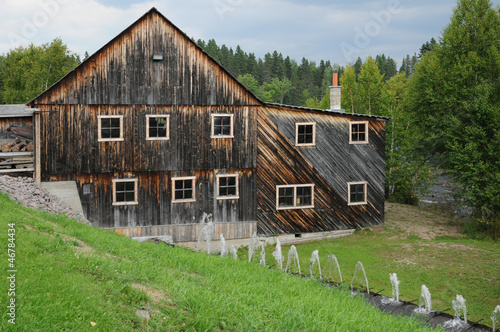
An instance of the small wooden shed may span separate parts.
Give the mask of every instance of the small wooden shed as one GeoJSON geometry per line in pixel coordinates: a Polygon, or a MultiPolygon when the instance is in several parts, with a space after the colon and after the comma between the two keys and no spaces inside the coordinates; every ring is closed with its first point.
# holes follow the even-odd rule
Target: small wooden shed
{"type": "Polygon", "coordinates": [[[38,182],[55,181],[75,181],[84,213],[95,226],[112,229],[129,236],[149,236],[172,235],[174,242],[197,240],[202,215],[212,214],[217,236],[222,233],[226,239],[250,237],[255,232],[265,235],[324,231],[368,226],[383,223],[384,153],[385,118],[263,103],[157,10],[153,8],[55,84],[28,104],[35,109],[36,147],[35,176],[38,182]]]}

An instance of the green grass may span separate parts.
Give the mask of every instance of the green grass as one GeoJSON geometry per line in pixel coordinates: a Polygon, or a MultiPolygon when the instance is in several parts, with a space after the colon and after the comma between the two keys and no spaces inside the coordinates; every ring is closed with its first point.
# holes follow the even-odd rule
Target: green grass
{"type": "MultiPolygon", "coordinates": [[[[389,277],[390,273],[396,273],[400,282],[400,299],[411,301],[419,298],[422,283],[429,288],[432,298],[433,309],[442,310],[451,309],[447,312],[453,315],[452,302],[459,293],[466,299],[468,319],[474,321],[482,320],[481,324],[492,325],[490,317],[496,306],[500,304],[500,243],[474,240],[459,236],[440,235],[430,239],[424,239],[414,234],[406,233],[399,227],[393,226],[390,222],[386,225],[369,230],[360,231],[349,237],[305,243],[296,245],[300,258],[302,274],[309,274],[309,261],[314,250],[319,250],[322,269],[326,269],[328,255],[335,254],[340,265],[344,283],[350,286],[357,261],[362,262],[366,271],[370,290],[392,297],[392,289],[389,277]]],[[[275,246],[268,246],[266,256],[268,264],[276,266],[276,262],[271,254],[275,246]]],[[[282,251],[286,259],[290,246],[283,246],[282,251]]],[[[357,282],[354,286],[365,288],[363,283],[357,282]]],[[[419,221],[417,219],[407,220],[414,223],[419,221]]],[[[334,275],[334,281],[338,282],[338,276],[334,275]]],[[[426,217],[439,218],[431,214],[426,217]]],[[[413,210],[418,212],[418,208],[410,208],[413,210]]],[[[429,212],[421,211],[425,215],[429,212]]]]}
{"type": "MultiPolygon", "coordinates": [[[[8,323],[7,308],[9,297],[1,296],[0,303],[3,310],[0,322],[0,331],[131,331],[211,331],[222,330],[245,331],[421,331],[425,330],[416,320],[385,315],[344,289],[329,289],[320,283],[240,260],[195,252],[179,247],[136,242],[112,232],[86,226],[66,218],[24,208],[13,202],[4,195],[0,195],[0,231],[2,280],[0,285],[3,295],[8,290],[7,269],[8,223],[15,223],[16,313],[15,327],[8,323]],[[149,311],[150,320],[136,315],[137,309],[149,311]]],[[[320,251],[327,252],[323,246],[320,251]]]]}

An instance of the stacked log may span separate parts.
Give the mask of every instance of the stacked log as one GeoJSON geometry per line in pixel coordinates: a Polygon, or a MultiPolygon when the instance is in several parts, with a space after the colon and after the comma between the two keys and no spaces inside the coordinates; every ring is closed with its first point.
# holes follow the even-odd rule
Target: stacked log
{"type": "Polygon", "coordinates": [[[21,152],[28,151],[33,151],[33,142],[23,141],[19,141],[17,142],[11,142],[7,143],[2,146],[1,147],[1,152],[18,152],[23,151],[21,152]]]}
{"type": "Polygon", "coordinates": [[[26,144],[21,150],[22,151],[33,151],[34,149],[33,142],[30,142],[26,144]]]}
{"type": "Polygon", "coordinates": [[[8,143],[2,146],[2,152],[11,152],[11,148],[16,144],[15,142],[12,142],[8,143]]]}

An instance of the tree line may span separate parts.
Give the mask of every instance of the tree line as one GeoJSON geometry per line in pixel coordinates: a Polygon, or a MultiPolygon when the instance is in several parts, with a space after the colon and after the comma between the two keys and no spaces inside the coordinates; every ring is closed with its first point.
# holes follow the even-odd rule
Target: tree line
{"type": "MultiPolygon", "coordinates": [[[[450,21],[437,42],[434,38],[423,44],[419,51],[405,57],[398,68],[395,60],[382,54],[342,66],[322,60],[318,63],[302,58],[300,63],[275,51],[259,58],[237,46],[235,50],[224,45],[218,46],[214,40],[195,42],[251,91],[263,101],[322,109],[330,109],[329,90],[333,71],[339,73],[342,90],[342,107],[348,112],[390,117],[386,130],[386,199],[415,205],[432,180],[431,168],[438,166],[450,173],[458,184],[457,196],[473,211],[470,226],[474,230],[487,231],[495,237],[500,235],[500,8],[494,8],[490,0],[458,0],[450,21]]],[[[79,56],[71,52],[59,38],[49,43],[37,46],[18,47],[0,57],[0,103],[26,103],[38,95],[81,62],[79,56]]]]}

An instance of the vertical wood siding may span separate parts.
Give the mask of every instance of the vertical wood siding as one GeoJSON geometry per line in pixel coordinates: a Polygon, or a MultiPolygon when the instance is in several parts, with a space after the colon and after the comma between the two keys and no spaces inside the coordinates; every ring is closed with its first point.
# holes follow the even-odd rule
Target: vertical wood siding
{"type": "Polygon", "coordinates": [[[212,214],[214,222],[222,223],[256,221],[255,190],[255,172],[251,170],[247,171],[237,170],[211,170],[207,171],[148,172],[115,173],[76,175],[76,181],[84,211],[88,219],[96,226],[108,228],[115,228],[166,225],[182,225],[200,222],[204,213],[212,214]],[[131,205],[113,206],[112,185],[113,179],[125,179],[135,177],[138,181],[138,205],[131,205]],[[172,189],[171,178],[182,176],[196,176],[195,202],[185,203],[172,203],[172,189]],[[239,173],[239,190],[240,194],[238,199],[217,200],[215,178],[216,174],[228,174],[239,173]],[[91,190],[87,193],[82,189],[86,185],[91,190]]]}
{"type": "Polygon", "coordinates": [[[153,172],[183,170],[232,169],[256,169],[256,107],[203,107],[185,106],[179,107],[157,106],[101,106],[79,105],[43,105],[41,116],[42,149],[41,164],[43,180],[49,179],[50,175],[103,173],[112,172],[149,171],[153,172]],[[123,115],[123,141],[98,142],[98,115],[123,115]],[[146,114],[169,115],[170,127],[170,140],[146,140],[146,114]],[[234,114],[234,138],[211,138],[211,115],[215,114],[234,114]]]}
{"type": "Polygon", "coordinates": [[[258,221],[259,234],[299,233],[324,231],[370,226],[383,223],[384,199],[384,121],[345,115],[334,115],[326,113],[299,110],[283,107],[269,107],[259,113],[258,122],[257,191],[258,221]],[[276,185],[297,184],[310,184],[315,184],[315,204],[314,209],[276,210],[276,185]],[[295,147],[295,126],[296,122],[316,122],[316,147],[295,147]],[[370,145],[349,145],[349,120],[357,121],[369,119],[370,145]],[[368,181],[368,200],[367,205],[347,206],[347,183],[352,181],[368,181]]]}
{"type": "Polygon", "coordinates": [[[32,104],[78,104],[103,105],[258,105],[259,101],[245,88],[185,35],[156,10],[151,10],[65,77],[53,87],[49,89],[34,100],[32,104]],[[154,54],[163,55],[163,60],[153,61],[154,54]]]}

